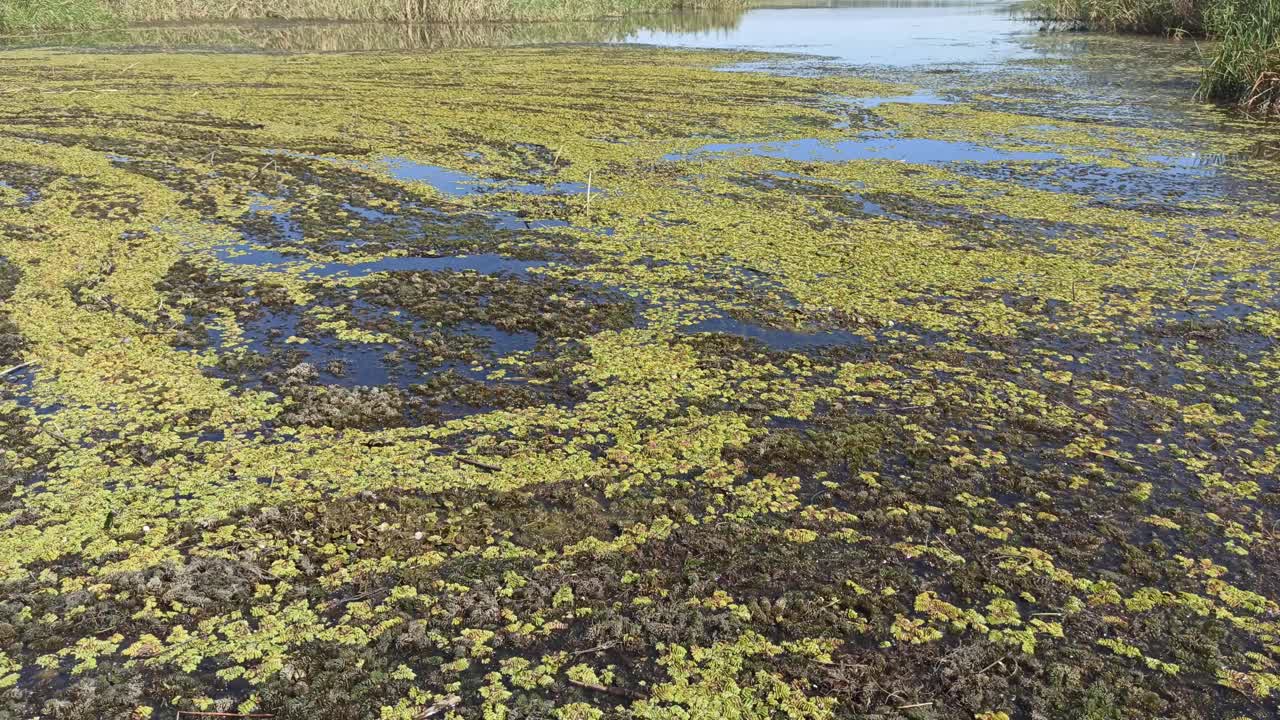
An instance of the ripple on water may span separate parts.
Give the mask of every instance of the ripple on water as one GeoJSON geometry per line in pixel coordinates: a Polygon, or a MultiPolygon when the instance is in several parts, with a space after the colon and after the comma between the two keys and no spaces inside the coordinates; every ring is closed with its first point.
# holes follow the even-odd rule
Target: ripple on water
{"type": "Polygon", "coordinates": [[[1159,165],[1114,167],[1074,162],[1048,163],[1037,167],[1037,172],[1028,173],[998,166],[970,167],[960,170],[965,174],[1006,182],[1011,182],[1038,190],[1084,195],[1123,208],[1138,209],[1160,203],[1172,210],[1182,203],[1212,202],[1227,197],[1250,197],[1258,194],[1244,182],[1229,173],[1221,172],[1221,165],[1203,158],[1151,156],[1146,159],[1159,165]]]}
{"type": "Polygon", "coordinates": [[[848,140],[828,141],[812,138],[783,141],[709,144],[688,153],[666,155],[666,160],[688,160],[718,154],[743,154],[805,162],[843,162],[867,159],[882,159],[929,165],[968,162],[983,163],[1021,161],[1040,161],[1062,159],[1061,154],[1050,152],[1016,151],[1002,150],[965,142],[918,138],[902,138],[877,135],[848,140]]]}
{"type": "Polygon", "coordinates": [[[865,109],[871,109],[887,104],[899,103],[904,104],[945,105],[953,104],[955,102],[928,90],[918,90],[910,94],[893,96],[881,96],[843,99],[850,104],[865,109]]]}
{"type": "Polygon", "coordinates": [[[381,161],[388,172],[398,180],[424,183],[447,195],[456,197],[491,192],[513,192],[538,195],[563,195],[584,194],[587,190],[586,183],[564,182],[547,184],[525,183],[483,178],[464,172],[450,169],[440,166],[417,162],[402,157],[384,156],[381,161]]]}

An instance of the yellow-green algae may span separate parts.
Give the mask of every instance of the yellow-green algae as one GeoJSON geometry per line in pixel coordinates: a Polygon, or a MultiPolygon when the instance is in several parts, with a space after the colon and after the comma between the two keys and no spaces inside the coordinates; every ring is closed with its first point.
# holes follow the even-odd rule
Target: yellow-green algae
{"type": "MultiPolygon", "coordinates": [[[[900,94],[903,89],[840,74],[806,78],[714,70],[756,56],[615,48],[551,49],[406,55],[288,56],[4,54],[3,166],[31,179],[0,195],[0,253],[19,275],[3,309],[23,340],[0,407],[7,425],[0,490],[0,675],[9,717],[149,717],[184,709],[274,713],[275,717],[712,718],[1272,717],[1280,684],[1275,514],[1280,453],[1274,422],[1280,367],[1276,195],[1188,196],[1157,214],[1038,183],[1056,164],[1162,174],[1172,153],[1238,151],[1240,137],[1068,122],[966,106],[852,108],[840,98],[900,94]],[[429,422],[357,429],[284,421],[298,401],[267,384],[242,386],[217,368],[248,345],[236,306],[207,306],[223,341],[199,350],[174,342],[202,298],[164,290],[181,259],[256,301],[267,296],[355,346],[388,340],[357,325],[345,292],[370,295],[401,276],[327,277],[320,267],[424,251],[531,255],[551,261],[530,274],[605,289],[637,304],[633,326],[543,337],[563,360],[546,399],[429,422]],[[827,164],[738,154],[684,155],[714,141],[847,140],[887,129],[902,136],[1063,151],[1049,163],[929,165],[874,159],[827,164]],[[467,226],[462,238],[431,235],[405,247],[335,252],[331,243],[370,231],[336,206],[354,198],[389,215],[422,205],[457,219],[503,210],[570,223],[509,234],[467,226]],[[534,195],[510,191],[454,197],[387,173],[384,155],[522,183],[590,182],[592,194],[534,195]],[[727,316],[764,329],[839,329],[849,337],[834,347],[789,353],[728,335],[699,333],[699,322],[727,316]],[[302,242],[253,237],[245,220],[287,210],[302,223],[302,242]],[[286,269],[230,262],[255,247],[295,250],[286,269]]],[[[539,352],[520,352],[486,369],[494,381],[545,366],[539,352]]],[[[1267,187],[1275,173],[1251,165],[1240,178],[1267,187]]]]}

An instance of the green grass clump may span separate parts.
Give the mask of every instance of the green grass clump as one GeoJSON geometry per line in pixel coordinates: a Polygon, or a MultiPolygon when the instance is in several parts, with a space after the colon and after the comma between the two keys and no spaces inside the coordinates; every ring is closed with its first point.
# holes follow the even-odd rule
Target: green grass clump
{"type": "Polygon", "coordinates": [[[1201,93],[1208,98],[1236,100],[1248,109],[1267,114],[1280,114],[1280,0],[1232,0],[1207,8],[1205,15],[1206,28],[1219,42],[1209,61],[1201,87],[1201,93]]]}
{"type": "Polygon", "coordinates": [[[1199,93],[1205,99],[1236,103],[1250,111],[1266,114],[1280,113],[1280,0],[1059,0],[1032,0],[1030,14],[1037,19],[1065,22],[1098,31],[1182,35],[1186,34],[1203,35],[1217,41],[1208,52],[1205,73],[1199,93]]]}
{"type": "Polygon", "coordinates": [[[110,25],[113,19],[109,10],[97,0],[5,0],[0,6],[0,32],[37,32],[70,28],[95,28],[110,25]]]}
{"type": "Polygon", "coordinates": [[[1203,0],[1034,0],[1031,4],[1031,12],[1036,18],[1077,23],[1090,29],[1111,32],[1163,33],[1172,32],[1200,32],[1204,8],[1209,4],[1203,0]]]}

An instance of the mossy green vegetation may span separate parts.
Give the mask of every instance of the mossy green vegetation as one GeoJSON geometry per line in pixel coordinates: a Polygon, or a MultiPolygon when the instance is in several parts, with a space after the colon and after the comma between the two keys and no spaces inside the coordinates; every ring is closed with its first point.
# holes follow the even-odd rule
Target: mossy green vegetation
{"type": "Polygon", "coordinates": [[[1246,160],[1260,134],[1051,117],[1021,109],[995,86],[945,105],[856,104],[911,89],[843,73],[798,76],[717,70],[759,55],[581,47],[417,54],[285,55],[5,53],[0,185],[0,394],[0,717],[164,717],[180,710],[270,714],[277,718],[1173,718],[1272,717],[1280,688],[1277,565],[1280,199],[1275,167],[1246,160]],[[1242,157],[1220,174],[1188,174],[1190,156],[1242,157]]]}

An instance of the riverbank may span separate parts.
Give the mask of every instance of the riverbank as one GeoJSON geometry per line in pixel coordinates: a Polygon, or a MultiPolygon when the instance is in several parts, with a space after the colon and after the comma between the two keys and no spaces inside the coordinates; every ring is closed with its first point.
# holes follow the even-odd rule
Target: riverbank
{"type": "Polygon", "coordinates": [[[1032,14],[1039,18],[1073,23],[1092,30],[1210,37],[1217,42],[1205,55],[1206,63],[1199,93],[1203,99],[1233,103],[1251,112],[1267,115],[1280,115],[1280,0],[1231,0],[1224,2],[1201,0],[1036,0],[1032,5],[1032,14]]]}
{"type": "Polygon", "coordinates": [[[264,19],[289,19],[456,23],[463,22],[580,20],[610,17],[626,14],[680,9],[745,8],[749,0],[324,0],[249,0],[245,2],[225,3],[208,0],[13,0],[0,6],[0,33],[16,33],[98,29],[140,23],[189,21],[194,22],[264,19]]]}

